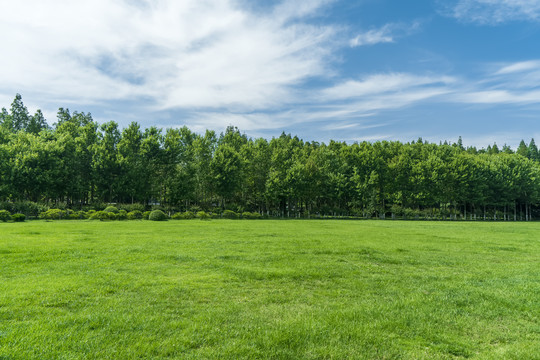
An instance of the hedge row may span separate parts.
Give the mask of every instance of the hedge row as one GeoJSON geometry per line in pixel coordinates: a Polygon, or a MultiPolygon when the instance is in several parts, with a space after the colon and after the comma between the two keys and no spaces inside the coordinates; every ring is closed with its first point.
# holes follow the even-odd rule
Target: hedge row
{"type": "Polygon", "coordinates": [[[26,216],[24,214],[18,213],[12,215],[9,211],[5,210],[0,210],[0,221],[4,222],[11,221],[9,220],[16,222],[23,222],[26,220],[26,216]]]}
{"type": "Polygon", "coordinates": [[[138,210],[128,212],[124,210],[119,210],[113,206],[109,206],[104,210],[98,211],[92,210],[86,211],[78,211],[55,209],[50,209],[39,214],[39,219],[52,220],[68,220],[85,219],[105,221],[106,220],[141,220],[162,221],[170,219],[179,220],[195,219],[196,218],[203,220],[214,218],[241,219],[259,219],[263,217],[260,214],[255,212],[244,212],[239,214],[229,210],[225,210],[222,215],[216,214],[212,214],[201,211],[196,213],[189,211],[176,213],[170,216],[160,210],[148,211],[143,212],[138,210]]]}

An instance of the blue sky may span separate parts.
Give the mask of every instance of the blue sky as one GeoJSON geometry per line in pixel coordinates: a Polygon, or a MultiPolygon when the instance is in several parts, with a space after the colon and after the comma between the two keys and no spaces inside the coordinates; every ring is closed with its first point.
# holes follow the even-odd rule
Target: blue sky
{"type": "Polygon", "coordinates": [[[284,131],[293,133],[306,140],[327,141],[397,140],[410,141],[421,137],[432,142],[455,141],[461,135],[466,145],[486,146],[495,142],[516,147],[521,139],[540,138],[540,0],[356,0],[255,1],[241,0],[105,0],[84,1],[64,0],[0,2],[0,38],[3,54],[0,58],[0,106],[8,107],[16,93],[20,93],[31,112],[40,107],[51,124],[59,107],[88,112],[99,122],[115,120],[123,127],[136,120],[143,126],[176,127],[186,125],[199,133],[209,128],[221,132],[229,125],[235,125],[249,136],[270,138],[284,131]]]}

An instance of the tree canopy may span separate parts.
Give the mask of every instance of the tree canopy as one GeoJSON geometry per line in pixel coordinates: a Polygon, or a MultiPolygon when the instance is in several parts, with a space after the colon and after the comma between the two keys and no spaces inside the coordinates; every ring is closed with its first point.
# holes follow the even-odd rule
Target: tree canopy
{"type": "Polygon", "coordinates": [[[508,146],[490,145],[487,149],[465,148],[462,142],[433,144],[420,139],[407,143],[387,141],[351,143],[331,141],[327,144],[305,141],[286,133],[271,139],[249,138],[233,125],[218,135],[211,130],[199,135],[186,127],[178,129],[141,128],[136,122],[121,130],[115,121],[97,125],[90,114],[59,109],[57,121],[52,127],[48,125],[41,110],[30,116],[18,94],[8,111],[4,107],[0,113],[0,200],[5,202],[26,201],[53,204],[61,202],[72,208],[94,203],[128,203],[159,204],[183,210],[215,210],[254,211],[267,215],[296,217],[353,215],[366,217],[415,216],[420,212],[425,215],[472,218],[476,217],[528,218],[537,212],[540,201],[540,155],[533,138],[528,145],[523,140],[515,152],[508,146]]]}

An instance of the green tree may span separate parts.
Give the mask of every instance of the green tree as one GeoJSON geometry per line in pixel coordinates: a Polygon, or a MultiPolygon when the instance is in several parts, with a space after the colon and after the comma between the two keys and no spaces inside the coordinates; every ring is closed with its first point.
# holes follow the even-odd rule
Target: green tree
{"type": "Polygon", "coordinates": [[[29,121],[27,127],[26,131],[30,133],[37,134],[43,130],[48,128],[48,125],[41,110],[38,109],[35,114],[36,115],[31,116],[29,121]]]}
{"type": "Polygon", "coordinates": [[[222,144],[218,146],[211,163],[210,166],[212,177],[216,193],[220,197],[222,208],[225,208],[225,204],[234,200],[236,193],[240,188],[241,184],[242,162],[240,155],[233,146],[226,144],[222,144]]]}
{"type": "Polygon", "coordinates": [[[516,154],[518,154],[524,157],[528,157],[529,153],[528,148],[523,139],[522,139],[516,151],[516,154]]]}
{"type": "Polygon", "coordinates": [[[10,117],[11,123],[5,123],[11,131],[16,132],[20,130],[25,130],[28,126],[30,119],[30,117],[27,109],[24,105],[22,100],[22,96],[20,94],[16,94],[16,96],[11,105],[11,115],[10,117]]]}
{"type": "Polygon", "coordinates": [[[93,156],[92,161],[92,165],[95,175],[95,181],[96,191],[99,198],[113,203],[118,185],[117,181],[120,173],[120,166],[118,158],[117,148],[120,138],[120,134],[117,122],[111,121],[100,125],[97,142],[93,144],[92,151],[93,156]]]}
{"type": "Polygon", "coordinates": [[[123,129],[121,138],[118,143],[118,161],[120,169],[121,178],[119,179],[120,187],[120,196],[124,201],[128,201],[132,203],[136,202],[146,201],[141,196],[145,191],[145,186],[144,177],[140,175],[145,172],[141,151],[141,147],[143,135],[137,122],[132,122],[127,128],[123,129]]]}
{"type": "Polygon", "coordinates": [[[527,154],[529,159],[537,161],[540,160],[539,152],[534,140],[532,138],[529,144],[527,154]]]}

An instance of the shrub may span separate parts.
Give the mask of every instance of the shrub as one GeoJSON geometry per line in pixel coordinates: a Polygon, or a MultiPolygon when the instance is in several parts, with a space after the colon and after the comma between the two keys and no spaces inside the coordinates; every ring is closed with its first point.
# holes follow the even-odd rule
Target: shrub
{"type": "Polygon", "coordinates": [[[128,213],[127,214],[127,218],[130,220],[139,220],[143,218],[143,214],[142,212],[138,210],[135,210],[128,213]]]}
{"type": "Polygon", "coordinates": [[[194,213],[190,211],[185,211],[187,212],[180,213],[180,212],[173,215],[173,218],[176,219],[193,219],[195,218],[195,214],[194,213]]]}
{"type": "Polygon", "coordinates": [[[74,219],[72,220],[80,219],[80,215],[79,214],[77,211],[66,210],[66,219],[74,219]]]}
{"type": "Polygon", "coordinates": [[[89,214],[86,212],[81,210],[77,212],[78,219],[87,219],[89,218],[89,214]]]}
{"type": "Polygon", "coordinates": [[[127,212],[126,210],[120,210],[116,215],[116,219],[119,220],[126,220],[128,219],[127,212]]]}
{"type": "Polygon", "coordinates": [[[247,219],[259,219],[263,217],[257,212],[243,212],[242,214],[242,218],[247,219]]]}
{"type": "Polygon", "coordinates": [[[148,220],[149,218],[149,214],[150,216],[151,211],[146,211],[144,212],[143,213],[143,218],[144,220],[148,220]]]}
{"type": "Polygon", "coordinates": [[[11,220],[11,215],[9,211],[5,210],[0,210],[0,220],[4,222],[8,222],[6,221],[11,220]]]}
{"type": "Polygon", "coordinates": [[[13,213],[14,204],[10,202],[0,202],[0,210],[6,210],[11,213],[12,211],[13,213]]]}
{"type": "Polygon", "coordinates": [[[222,215],[223,218],[230,219],[236,219],[238,218],[238,214],[235,212],[231,210],[225,210],[222,215]]]}
{"type": "Polygon", "coordinates": [[[201,220],[206,220],[210,219],[210,215],[207,213],[203,211],[199,211],[198,213],[197,211],[196,217],[200,219],[201,220]]]}
{"type": "Polygon", "coordinates": [[[119,211],[117,207],[113,206],[107,206],[103,211],[107,212],[108,213],[113,213],[117,214],[119,211]]]}
{"type": "Polygon", "coordinates": [[[59,220],[66,217],[66,212],[60,209],[50,209],[46,211],[41,213],[40,213],[39,217],[42,219],[53,220],[59,220]]]}
{"type": "Polygon", "coordinates": [[[46,211],[47,207],[44,205],[29,201],[22,201],[20,202],[16,202],[12,204],[12,208],[11,212],[14,213],[20,213],[24,214],[28,216],[38,216],[40,212],[46,211]]]}
{"type": "Polygon", "coordinates": [[[93,204],[88,204],[83,206],[83,210],[87,211],[88,212],[92,210],[97,211],[99,211],[107,207],[107,205],[106,203],[96,202],[91,203],[93,204]]]}
{"type": "Polygon", "coordinates": [[[163,221],[167,220],[168,217],[163,211],[159,210],[153,210],[149,215],[149,220],[154,221],[163,221]]]}
{"type": "MultiPolygon", "coordinates": [[[[90,215],[90,219],[93,220],[101,220],[99,221],[109,220],[110,218],[110,213],[103,211],[96,211],[90,215]]],[[[113,215],[115,214],[113,213],[112,213],[113,215]]]]}
{"type": "Polygon", "coordinates": [[[14,213],[11,217],[14,222],[24,222],[26,218],[27,217],[23,214],[19,213],[15,214],[14,213]]]}
{"type": "Polygon", "coordinates": [[[120,207],[120,209],[124,210],[128,213],[136,211],[142,212],[145,211],[145,207],[143,204],[137,203],[133,203],[135,204],[125,204],[120,207]]]}
{"type": "Polygon", "coordinates": [[[65,210],[68,208],[68,204],[65,202],[58,202],[54,205],[56,209],[65,210]]]}

